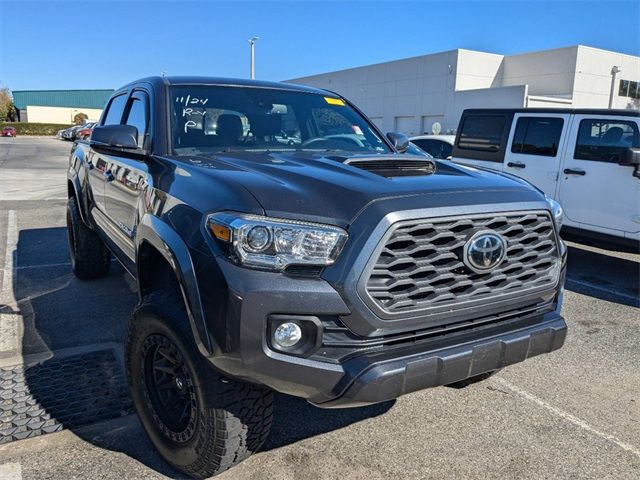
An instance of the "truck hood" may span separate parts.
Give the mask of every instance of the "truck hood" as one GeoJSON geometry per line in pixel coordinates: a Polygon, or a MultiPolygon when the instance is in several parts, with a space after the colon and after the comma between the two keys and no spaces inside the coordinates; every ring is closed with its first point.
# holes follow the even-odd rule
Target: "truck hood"
{"type": "Polygon", "coordinates": [[[392,200],[396,206],[401,198],[411,198],[404,203],[408,208],[428,208],[445,202],[450,205],[474,203],[495,203],[540,200],[542,196],[526,182],[466,166],[456,165],[447,161],[435,161],[435,172],[418,175],[386,177],[344,162],[360,160],[384,161],[421,160],[426,158],[399,154],[373,155],[324,155],[308,152],[234,152],[225,154],[180,156],[171,158],[187,163],[202,172],[240,184],[254,196],[268,216],[326,223],[347,227],[366,208],[373,204],[392,200]]]}

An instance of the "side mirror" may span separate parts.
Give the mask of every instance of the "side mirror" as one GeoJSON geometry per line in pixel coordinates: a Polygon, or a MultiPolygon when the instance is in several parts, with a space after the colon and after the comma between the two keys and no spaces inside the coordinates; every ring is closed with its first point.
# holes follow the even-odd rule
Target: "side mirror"
{"type": "Polygon", "coordinates": [[[409,138],[405,135],[400,133],[394,132],[387,133],[387,137],[390,141],[395,149],[400,153],[406,152],[409,146],[409,138]]]}
{"type": "Polygon", "coordinates": [[[90,144],[92,148],[115,150],[121,152],[131,151],[132,152],[136,151],[141,152],[137,142],[138,132],[136,127],[129,125],[107,125],[103,126],[96,126],[93,130],[91,136],[90,144]]]}
{"type": "Polygon", "coordinates": [[[640,148],[627,148],[621,156],[619,163],[619,165],[630,166],[636,166],[640,165],[640,148]]]}
{"type": "Polygon", "coordinates": [[[619,165],[625,166],[629,166],[634,167],[633,176],[640,179],[640,148],[628,148],[622,155],[619,161],[619,165]]]}

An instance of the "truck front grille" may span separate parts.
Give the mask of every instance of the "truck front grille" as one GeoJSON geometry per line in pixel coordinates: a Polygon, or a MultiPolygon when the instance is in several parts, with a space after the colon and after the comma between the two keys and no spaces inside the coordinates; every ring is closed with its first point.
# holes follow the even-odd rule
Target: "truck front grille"
{"type": "Polygon", "coordinates": [[[366,291],[373,303],[388,314],[401,315],[419,311],[426,313],[433,310],[453,311],[458,309],[496,301],[520,294],[552,288],[557,284],[560,272],[560,257],[552,221],[548,211],[526,211],[403,221],[394,224],[383,239],[366,283],[366,291]],[[506,240],[507,254],[501,264],[488,273],[475,273],[463,263],[464,246],[475,232],[490,231],[500,235],[506,240]]]}

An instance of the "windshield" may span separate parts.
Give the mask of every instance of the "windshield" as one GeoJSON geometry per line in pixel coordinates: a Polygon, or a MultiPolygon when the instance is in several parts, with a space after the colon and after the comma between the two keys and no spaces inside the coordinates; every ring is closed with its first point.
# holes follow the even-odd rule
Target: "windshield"
{"type": "Polygon", "coordinates": [[[334,96],[276,89],[230,86],[184,86],[171,86],[171,124],[174,153],[181,154],[228,151],[317,151],[344,150],[363,153],[390,153],[388,146],[373,130],[369,122],[341,99],[334,96]]]}

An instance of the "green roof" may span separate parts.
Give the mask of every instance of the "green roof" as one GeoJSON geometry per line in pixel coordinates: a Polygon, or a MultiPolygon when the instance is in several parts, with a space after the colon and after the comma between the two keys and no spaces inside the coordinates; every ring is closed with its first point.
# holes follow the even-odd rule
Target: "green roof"
{"type": "Polygon", "coordinates": [[[100,89],[102,90],[48,90],[12,91],[15,106],[19,109],[25,109],[27,105],[32,106],[66,107],[73,108],[86,108],[103,109],[114,90],[100,89]]]}

